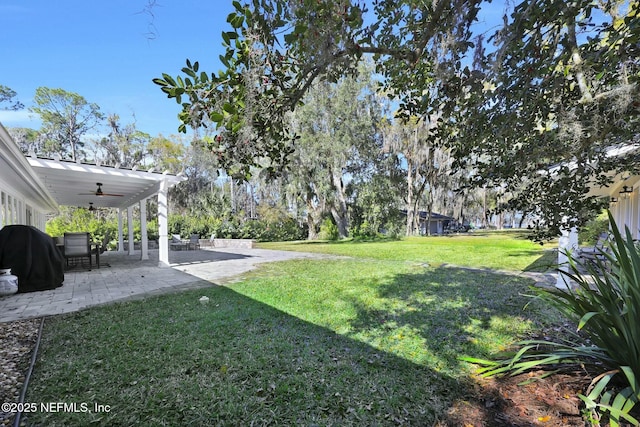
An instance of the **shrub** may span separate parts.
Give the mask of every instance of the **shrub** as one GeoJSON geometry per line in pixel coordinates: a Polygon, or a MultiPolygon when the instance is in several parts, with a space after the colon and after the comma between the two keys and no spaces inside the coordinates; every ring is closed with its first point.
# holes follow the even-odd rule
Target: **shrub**
{"type": "Polygon", "coordinates": [[[352,231],[352,236],[356,239],[373,239],[380,236],[378,232],[369,222],[365,220],[359,226],[355,227],[352,231]]]}
{"type": "Polygon", "coordinates": [[[536,340],[523,341],[518,351],[496,361],[490,361],[468,358],[463,359],[485,366],[479,370],[486,376],[511,374],[515,375],[534,369],[558,369],[564,366],[580,364],[596,374],[586,395],[580,395],[592,417],[597,420],[604,412],[608,415],[611,426],[618,426],[623,419],[635,425],[640,424],[630,413],[640,399],[640,311],[640,253],[629,230],[622,236],[609,212],[613,240],[608,248],[601,250],[601,257],[594,262],[582,262],[570,256],[569,272],[560,272],[577,285],[576,289],[535,289],[540,297],[557,307],[576,323],[590,344],[575,342],[556,342],[536,340]]]}
{"type": "Polygon", "coordinates": [[[113,230],[117,230],[117,224],[114,225],[113,221],[103,220],[99,218],[92,212],[84,208],[62,207],[59,215],[49,220],[46,224],[46,233],[52,236],[63,236],[65,232],[83,232],[87,231],[90,233],[92,240],[101,241],[107,230],[111,230],[112,236],[116,234],[113,230]]]}
{"type": "Polygon", "coordinates": [[[404,236],[405,230],[405,224],[401,222],[396,220],[397,221],[391,221],[386,224],[384,228],[384,233],[387,238],[397,239],[404,236]]]}
{"type": "Polygon", "coordinates": [[[599,215],[593,219],[588,222],[579,232],[579,240],[580,244],[589,245],[594,245],[602,233],[608,233],[609,229],[609,220],[606,212],[604,212],[599,215]]]}
{"type": "Polygon", "coordinates": [[[337,240],[339,237],[339,232],[337,227],[334,223],[330,218],[325,218],[322,223],[320,229],[318,236],[319,240],[337,240]]]}

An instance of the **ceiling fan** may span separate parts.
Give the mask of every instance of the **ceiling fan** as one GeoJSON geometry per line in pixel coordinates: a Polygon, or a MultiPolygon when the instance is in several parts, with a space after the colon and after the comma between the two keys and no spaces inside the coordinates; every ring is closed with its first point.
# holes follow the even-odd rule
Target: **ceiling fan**
{"type": "Polygon", "coordinates": [[[93,206],[93,202],[89,202],[89,206],[88,211],[93,212],[99,210],[93,206]]]}
{"type": "Polygon", "coordinates": [[[117,197],[121,197],[125,195],[121,194],[117,194],[107,193],[103,192],[102,187],[103,184],[98,182],[97,184],[96,182],[97,188],[96,192],[89,193],[78,193],[81,195],[94,195],[99,197],[106,196],[117,197]]]}
{"type": "Polygon", "coordinates": [[[84,206],[77,206],[77,208],[81,209],[83,208],[89,211],[90,212],[96,212],[100,210],[102,210],[102,208],[96,208],[93,203],[94,202],[89,202],[88,207],[84,206]]]}

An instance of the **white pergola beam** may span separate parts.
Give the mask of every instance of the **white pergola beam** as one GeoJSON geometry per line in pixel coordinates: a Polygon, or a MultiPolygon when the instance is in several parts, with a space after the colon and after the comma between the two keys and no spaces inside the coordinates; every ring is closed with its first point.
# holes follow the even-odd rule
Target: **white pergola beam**
{"type": "Polygon", "coordinates": [[[53,159],[29,157],[26,159],[37,177],[58,205],[77,206],[88,207],[90,202],[95,207],[109,207],[118,209],[118,249],[123,251],[123,211],[127,209],[127,216],[129,248],[127,253],[134,254],[133,220],[133,206],[140,204],[142,230],[142,259],[148,259],[148,234],[146,226],[146,200],[157,195],[159,204],[158,211],[160,228],[159,239],[160,265],[168,265],[168,219],[167,193],[169,188],[185,180],[186,177],[157,172],[140,170],[136,167],[129,169],[119,166],[115,167],[53,159]],[[102,196],[96,194],[97,184],[101,182],[102,196]]]}

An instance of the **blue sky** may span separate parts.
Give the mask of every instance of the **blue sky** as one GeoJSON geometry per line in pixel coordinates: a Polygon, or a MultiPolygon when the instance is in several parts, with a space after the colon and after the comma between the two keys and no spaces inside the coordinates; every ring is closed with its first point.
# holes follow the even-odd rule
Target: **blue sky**
{"type": "MultiPolygon", "coordinates": [[[[221,67],[217,58],[223,52],[220,32],[229,28],[225,18],[234,9],[230,0],[0,0],[0,83],[16,91],[19,100],[29,108],[37,87],[59,88],[81,95],[89,102],[98,104],[104,114],[118,113],[123,125],[135,121],[138,129],[153,136],[177,134],[179,105],[167,98],[151,80],[164,72],[174,75],[179,74],[187,58],[199,61],[203,71],[218,71],[221,67]],[[149,14],[144,11],[151,2],[155,3],[149,14]]],[[[25,110],[17,112],[0,111],[0,122],[6,127],[41,127],[37,117],[25,110]]],[[[498,1],[483,11],[482,21],[498,21],[502,11],[502,2],[498,1]]]]}
{"type": "MultiPolygon", "coordinates": [[[[167,98],[151,80],[164,72],[174,75],[179,74],[187,58],[199,61],[203,70],[218,71],[221,67],[217,59],[222,50],[220,33],[227,28],[226,17],[234,9],[230,0],[156,0],[156,5],[152,8],[153,16],[143,11],[150,0],[0,0],[0,83],[16,91],[20,101],[29,107],[38,86],[58,88],[81,95],[89,102],[98,104],[104,114],[117,113],[123,124],[136,121],[138,129],[155,136],[161,133],[166,136],[177,134],[179,105],[167,98]]],[[[0,122],[6,127],[21,126],[39,128],[39,121],[28,120],[29,113],[26,109],[19,112],[0,111],[0,122]]]]}

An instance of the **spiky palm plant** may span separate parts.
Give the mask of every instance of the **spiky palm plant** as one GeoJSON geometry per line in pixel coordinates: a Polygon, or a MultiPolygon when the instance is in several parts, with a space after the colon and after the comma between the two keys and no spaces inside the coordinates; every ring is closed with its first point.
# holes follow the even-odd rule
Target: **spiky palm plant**
{"type": "Polygon", "coordinates": [[[640,252],[628,228],[623,237],[609,212],[612,236],[611,242],[601,250],[595,260],[584,261],[570,253],[568,271],[559,270],[572,285],[566,289],[535,289],[539,297],[559,308],[566,316],[575,321],[585,340],[556,342],[541,340],[529,340],[518,343],[518,350],[492,361],[466,357],[462,360],[482,365],[479,373],[485,376],[516,375],[535,369],[545,369],[550,374],[570,365],[582,365],[595,374],[586,395],[579,396],[584,402],[588,411],[598,420],[599,414],[608,413],[611,426],[616,427],[623,420],[634,425],[640,424],[630,413],[640,399],[640,252]]]}

